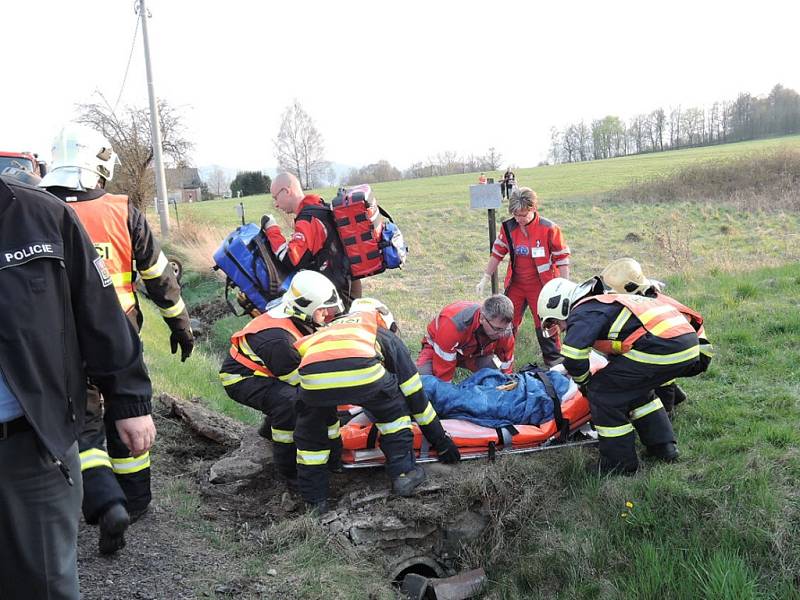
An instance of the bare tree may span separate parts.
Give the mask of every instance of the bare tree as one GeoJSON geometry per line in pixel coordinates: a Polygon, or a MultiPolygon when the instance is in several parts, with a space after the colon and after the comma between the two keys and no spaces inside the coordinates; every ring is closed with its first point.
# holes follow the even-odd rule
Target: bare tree
{"type": "Polygon", "coordinates": [[[230,181],[223,169],[215,165],[209,176],[207,183],[210,191],[216,197],[222,197],[229,189],[230,181]]]}
{"type": "Polygon", "coordinates": [[[490,147],[486,155],[482,157],[484,163],[484,169],[493,171],[499,169],[502,162],[502,155],[496,151],[495,147],[490,147]]]}
{"type": "Polygon", "coordinates": [[[310,189],[326,177],[330,165],[324,158],[324,142],[312,119],[296,99],[293,104],[286,108],[283,114],[280,128],[277,137],[274,142],[279,169],[293,173],[299,179],[304,189],[310,189]]]}
{"type": "MultiPolygon", "coordinates": [[[[108,191],[127,194],[135,206],[142,208],[147,201],[155,196],[154,173],[151,167],[153,160],[149,108],[126,107],[119,113],[115,113],[103,97],[103,103],[81,104],[77,106],[78,116],[76,120],[97,130],[108,139],[119,158],[119,164],[115,170],[114,179],[109,183],[108,191]]],[[[184,135],[183,121],[179,112],[164,101],[159,99],[159,110],[163,152],[173,165],[185,165],[188,154],[193,145],[184,135]]]]}

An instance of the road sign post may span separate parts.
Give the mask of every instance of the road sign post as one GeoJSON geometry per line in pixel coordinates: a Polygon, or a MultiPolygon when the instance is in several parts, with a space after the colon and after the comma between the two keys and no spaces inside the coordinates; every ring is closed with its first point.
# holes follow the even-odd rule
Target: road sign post
{"type": "MultiPolygon", "coordinates": [[[[489,183],[485,184],[470,185],[470,209],[487,209],[487,214],[489,234],[489,247],[490,253],[496,238],[496,209],[500,208],[502,204],[501,184],[497,183],[489,183]]],[[[498,279],[496,270],[491,279],[492,293],[495,294],[498,292],[498,279]]]]}

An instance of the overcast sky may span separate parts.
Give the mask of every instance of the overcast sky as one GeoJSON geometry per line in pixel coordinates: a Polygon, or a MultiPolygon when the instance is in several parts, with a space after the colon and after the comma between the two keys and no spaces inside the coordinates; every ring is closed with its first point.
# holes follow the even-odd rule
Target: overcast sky
{"type": "MultiPolygon", "coordinates": [[[[776,82],[800,92],[799,3],[783,1],[735,2],[554,1],[484,2],[435,0],[395,2],[340,0],[251,1],[147,0],[156,94],[183,111],[196,166],[218,164],[231,168],[264,168],[275,164],[273,144],[284,108],[297,98],[325,137],[327,160],[358,166],[384,158],[400,168],[445,150],[482,155],[493,145],[511,165],[531,167],[547,156],[550,128],[612,114],[625,118],[663,106],[709,106],[713,101],[734,99],[740,90],[765,96],[776,82]]],[[[47,155],[54,133],[73,116],[75,103],[99,101],[98,90],[114,105],[120,90],[136,27],[134,0],[16,0],[2,3],[4,81],[0,89],[0,150],[32,150],[47,155]]],[[[147,91],[140,29],[120,104],[146,105],[147,91]]]]}

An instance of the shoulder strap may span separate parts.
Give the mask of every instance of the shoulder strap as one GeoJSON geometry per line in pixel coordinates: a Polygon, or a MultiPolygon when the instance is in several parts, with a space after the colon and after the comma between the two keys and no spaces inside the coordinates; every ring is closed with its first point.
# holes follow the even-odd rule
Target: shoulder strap
{"type": "Polygon", "coordinates": [[[510,223],[511,219],[502,221],[502,228],[505,234],[509,250],[509,259],[513,270],[515,259],[515,255],[511,233],[510,223]]]}

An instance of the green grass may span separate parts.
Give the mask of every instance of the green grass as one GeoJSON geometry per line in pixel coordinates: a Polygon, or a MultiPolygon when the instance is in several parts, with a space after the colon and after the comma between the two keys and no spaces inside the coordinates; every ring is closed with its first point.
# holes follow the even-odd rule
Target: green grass
{"type": "MultiPolygon", "coordinates": [[[[520,182],[539,190],[544,214],[560,224],[571,247],[577,278],[594,274],[612,258],[627,254],[640,260],[651,275],[667,279],[670,293],[703,313],[717,354],[708,373],[681,383],[691,399],[678,410],[675,427],[683,457],[677,465],[652,465],[632,478],[598,478],[584,470],[595,454],[583,450],[502,461],[493,466],[461,464],[458,479],[440,499],[443,516],[481,506],[493,515],[490,531],[461,557],[460,567],[484,566],[491,581],[486,598],[648,598],[769,599],[800,598],[800,428],[800,223],[797,214],[742,214],[725,205],[702,202],[659,205],[613,202],[600,194],[627,184],[634,177],[666,172],[688,162],[731,156],[785,143],[799,144],[800,138],[782,139],[518,171],[520,182]],[[675,243],[671,249],[656,240],[667,232],[675,243]],[[626,241],[630,232],[642,241],[626,241]]],[[[416,352],[425,325],[446,302],[475,297],[472,288],[479,278],[488,254],[485,214],[465,208],[473,175],[375,185],[379,201],[398,219],[412,249],[407,268],[366,280],[366,292],[384,300],[399,318],[405,342],[416,352]]],[[[187,397],[201,396],[218,409],[253,424],[256,415],[227,400],[215,376],[226,335],[244,321],[231,318],[215,326],[208,342],[184,365],[168,354],[168,336],[155,311],[146,311],[145,349],[156,389],[187,397]]],[[[303,522],[290,522],[268,533],[267,553],[286,557],[308,579],[308,597],[319,596],[324,573],[315,566],[324,555],[324,569],[349,575],[336,580],[340,597],[354,597],[375,583],[367,569],[352,569],[348,558],[338,555],[303,522]]],[[[230,200],[185,207],[195,221],[234,227],[236,220],[230,200]]],[[[539,358],[529,319],[518,340],[518,364],[539,358]]],[[[187,297],[206,298],[210,284],[202,277],[187,280],[187,297]]],[[[251,221],[271,209],[263,197],[246,200],[251,221]]]]}

